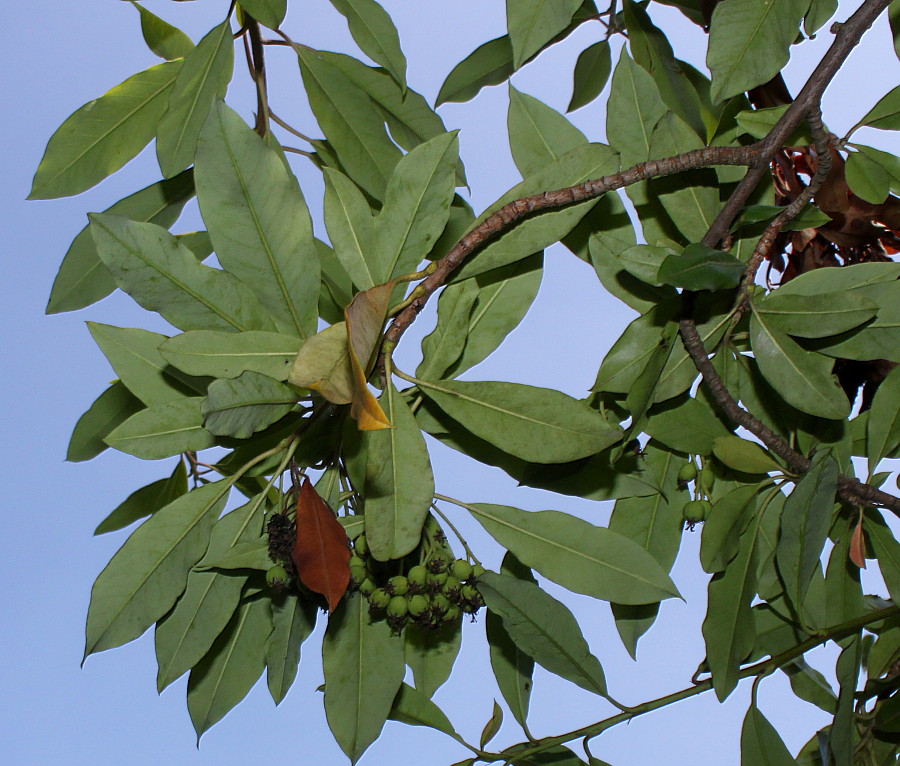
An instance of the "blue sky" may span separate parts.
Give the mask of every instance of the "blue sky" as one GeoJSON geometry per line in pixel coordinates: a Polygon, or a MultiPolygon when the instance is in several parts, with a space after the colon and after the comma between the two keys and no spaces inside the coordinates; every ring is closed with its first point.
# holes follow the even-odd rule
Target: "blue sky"
{"type": "MultiPolygon", "coordinates": [[[[152,148],[100,186],[73,199],[25,203],[32,175],[51,132],[75,109],[155,61],[141,43],[137,13],[128,3],[106,0],[86,4],[49,0],[43,4],[9,3],[0,39],[5,71],[0,97],[7,106],[3,129],[5,152],[1,211],[7,275],[2,304],[6,366],[2,381],[3,464],[6,470],[7,503],[0,517],[4,590],[0,680],[7,701],[0,731],[4,761],[21,766],[52,764],[241,764],[274,762],[345,763],[328,732],[317,687],[321,681],[316,634],[306,643],[296,686],[277,710],[262,683],[195,747],[184,699],[185,678],[157,696],[152,636],[91,658],[79,668],[91,582],[125,538],[122,533],[93,538],[93,527],[131,491],[169,473],[172,462],[146,463],[111,451],[84,465],[63,462],[69,435],[76,420],[114,375],[84,326],[86,320],[166,331],[166,325],[119,293],[81,312],[48,317],[42,314],[59,261],[88,213],[158,179],[152,148]]],[[[549,251],[544,282],[535,308],[497,354],[467,376],[555,387],[580,396],[591,385],[600,359],[633,315],[604,293],[585,264],[558,248],[549,251]]],[[[687,535],[673,575],[687,601],[665,603],[658,625],[642,640],[636,665],[621,647],[606,605],[578,596],[567,596],[604,666],[612,693],[632,704],[684,687],[704,654],[698,628],[705,608],[705,581],[695,560],[700,535],[687,535]]],[[[637,766],[658,758],[674,764],[703,756],[711,762],[736,765],[738,731],[750,690],[746,684],[722,707],[708,694],[613,730],[596,742],[594,754],[617,766],[637,766]]],[[[432,101],[444,77],[473,47],[504,32],[503,3],[456,0],[452,3],[384,1],[396,21],[410,66],[411,85],[432,101]]],[[[461,145],[477,211],[518,181],[505,136],[506,87],[485,90],[474,102],[441,108],[448,128],[462,128],[461,145]]],[[[433,453],[439,491],[467,500],[505,503],[533,510],[555,507],[605,524],[611,507],[517,488],[510,479],[435,445],[433,453]]],[[[840,134],[899,80],[900,69],[883,19],[826,96],[825,115],[829,127],[840,134]]],[[[476,741],[497,694],[488,665],[482,624],[465,625],[464,648],[453,679],[435,697],[462,733],[476,741]]],[[[538,669],[532,703],[532,730],[538,735],[557,733],[599,719],[609,712],[607,704],[538,669]]],[[[563,111],[570,95],[572,66],[579,51],[602,33],[599,25],[588,26],[514,77],[516,87],[563,111]]],[[[451,764],[466,753],[437,733],[389,723],[384,736],[364,757],[362,764],[451,764]]],[[[295,39],[314,46],[353,52],[346,26],[326,0],[293,3],[285,27],[295,39]]],[[[777,675],[763,684],[760,703],[794,751],[825,721],[822,713],[800,701],[784,706],[786,683],[777,675]]],[[[294,59],[284,48],[270,52],[276,113],[313,133],[294,59]]],[[[198,39],[225,12],[226,0],[191,3],[148,0],[147,6],[198,39]]],[[[572,118],[593,139],[602,138],[603,110],[595,103],[572,118]]],[[[695,28],[684,25],[675,52],[697,65],[702,43],[695,28]]],[[[398,361],[412,370],[420,338],[433,320],[425,316],[405,340],[398,361]]],[[[239,56],[232,101],[249,120],[251,90],[239,56]]],[[[321,182],[301,164],[296,165],[314,217],[321,204],[321,182]]],[[[899,150],[895,137],[873,130],[857,138],[885,149],[899,150]]],[[[788,76],[795,92],[816,58],[793,64],[788,76]]],[[[522,735],[510,723],[496,743],[517,741],[522,735]]],[[[476,525],[461,515],[453,520],[478,540],[476,525]]],[[[192,209],[178,229],[189,230],[201,224],[192,209]]],[[[817,58],[831,36],[819,35],[817,58]]],[[[842,18],[856,3],[842,3],[842,18]]],[[[662,8],[658,20],[675,16],[662,8]]],[[[497,550],[485,558],[498,565],[497,550]]]]}

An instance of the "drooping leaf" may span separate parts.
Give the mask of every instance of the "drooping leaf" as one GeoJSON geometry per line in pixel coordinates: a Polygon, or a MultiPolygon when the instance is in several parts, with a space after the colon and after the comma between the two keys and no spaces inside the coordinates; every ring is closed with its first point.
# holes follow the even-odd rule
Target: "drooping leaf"
{"type": "Polygon", "coordinates": [[[651,138],[653,129],[666,112],[666,107],[651,76],[631,58],[623,47],[613,75],[609,100],[606,113],[606,130],[611,146],[620,153],[623,168],[648,159],[650,154],[651,138]]]}
{"type": "Polygon", "coordinates": [[[735,435],[717,437],[713,443],[713,453],[724,465],[737,471],[753,474],[759,474],[782,470],[780,464],[761,446],[735,435]]]}
{"type": "Polygon", "coordinates": [[[107,449],[106,437],[118,426],[142,409],[143,405],[121,382],[117,381],[103,392],[77,422],[70,439],[65,460],[72,462],[79,462],[92,459],[107,449]]]}
{"type": "Polygon", "coordinates": [[[568,680],[593,693],[606,697],[606,681],[600,662],[591,652],[573,615],[566,607],[535,584],[509,576],[486,572],[479,580],[478,588],[490,610],[501,617],[504,627],[515,643],[545,669],[568,680]]]}
{"type": "Polygon", "coordinates": [[[286,380],[292,363],[296,357],[302,342],[299,337],[277,333],[252,331],[242,332],[231,332],[198,330],[183,333],[162,342],[157,348],[163,359],[177,369],[190,375],[220,378],[235,378],[247,371],[252,371],[277,380],[286,380]]]}
{"type": "Polygon", "coordinates": [[[900,129],[900,86],[897,86],[880,99],[875,105],[860,121],[860,125],[890,130],[900,129]]]}
{"type": "Polygon", "coordinates": [[[299,490],[296,508],[296,518],[297,534],[292,556],[300,580],[309,589],[324,596],[328,604],[329,611],[333,613],[346,590],[350,579],[349,561],[350,555],[346,533],[332,511],[321,498],[306,477],[299,490]]]}
{"type": "Polygon", "coordinates": [[[158,480],[132,493],[120,504],[95,528],[94,535],[102,534],[121,529],[140,519],[152,515],[188,491],[186,466],[183,460],[180,459],[172,475],[164,479],[158,480]]]}
{"type": "Polygon", "coordinates": [[[588,142],[584,134],[563,116],[539,100],[514,88],[511,84],[509,90],[509,107],[507,117],[507,126],[513,158],[520,173],[525,177],[539,171],[544,165],[556,161],[567,152],[588,142]]]}
{"type": "Polygon", "coordinates": [[[203,427],[201,409],[204,397],[186,397],[138,411],[111,431],[103,440],[113,448],[146,460],[160,459],[188,451],[198,451],[213,446],[215,437],[203,427]]]}
{"type": "Polygon", "coordinates": [[[406,59],[402,52],[398,32],[388,13],[374,0],[331,0],[332,4],[347,20],[350,32],[355,42],[368,57],[386,69],[404,90],[406,86],[406,59]]]}
{"type": "Polygon", "coordinates": [[[156,150],[160,168],[164,177],[170,178],[192,164],[200,132],[215,101],[224,96],[233,72],[234,46],[230,22],[227,18],[223,23],[213,28],[186,57],[169,96],[168,108],[156,128],[156,150]]]}
{"type": "Polygon", "coordinates": [[[891,177],[883,166],[866,154],[859,152],[851,152],[847,158],[845,165],[845,178],[850,190],[861,199],[874,205],[880,205],[885,202],[891,187],[891,177]]]}
{"type": "Polygon", "coordinates": [[[287,0],[242,0],[241,5],[242,9],[251,15],[255,20],[272,29],[277,29],[283,21],[286,14],[287,6],[287,0]]]}
{"type": "Polygon", "coordinates": [[[133,0],[132,4],[139,12],[143,38],[149,49],[156,55],[167,60],[172,60],[184,57],[195,47],[189,37],[177,28],[169,24],[133,0]]]}
{"type": "MultiPolygon", "coordinates": [[[[209,651],[218,637],[223,632],[235,613],[247,578],[247,572],[198,571],[194,568],[188,575],[185,590],[173,610],[158,623],[155,633],[155,647],[158,666],[157,687],[160,692],[183,674],[199,663],[209,651]]],[[[259,535],[263,517],[259,501],[252,501],[230,512],[217,521],[210,534],[209,545],[204,557],[214,559],[222,555],[234,545],[259,535]]]]}
{"type": "Polygon", "coordinates": [[[97,578],[93,586],[87,620],[85,656],[124,644],[136,638],[168,611],[183,592],[190,568],[200,559],[206,549],[210,532],[227,499],[230,481],[222,480],[190,491],[153,515],[130,536],[97,578]]]}
{"type": "Polygon", "coordinates": [[[855,518],[840,519],[833,529],[839,536],[829,556],[825,577],[825,625],[838,625],[866,614],[867,608],[860,580],[860,568],[851,558],[855,538],[861,540],[862,514],[857,514],[855,518]],[[857,536],[856,529],[861,530],[857,536]]]}
{"type": "Polygon", "coordinates": [[[187,700],[189,713],[199,740],[203,733],[220,720],[247,695],[262,673],[265,666],[265,652],[266,640],[272,629],[271,603],[267,598],[250,599],[239,605],[229,625],[212,646],[209,652],[191,672],[188,682],[187,700]]]}
{"type": "MultiPolygon", "coordinates": [[[[116,287],[115,281],[99,257],[89,223],[79,233],[72,242],[61,264],[52,288],[45,313],[52,314],[80,309],[98,301],[110,294],[116,287]]],[[[153,184],[121,200],[105,210],[105,214],[118,215],[131,220],[149,222],[168,228],[177,220],[185,204],[194,195],[193,176],[192,171],[187,171],[173,178],[153,184]]]]}
{"type": "Polygon", "coordinates": [[[407,684],[402,683],[389,713],[389,718],[409,725],[420,726],[426,726],[442,732],[456,738],[458,737],[450,721],[440,708],[426,695],[407,684]]]}
{"type": "Polygon", "coordinates": [[[491,717],[485,725],[479,739],[479,748],[484,749],[489,742],[494,738],[501,728],[503,720],[503,713],[502,709],[494,699],[491,717]]]}
{"type": "Polygon", "coordinates": [[[410,625],[406,630],[404,655],[405,661],[412,672],[416,690],[425,697],[430,699],[435,693],[450,677],[461,647],[462,633],[458,623],[445,623],[436,629],[419,629],[410,625]]]}
{"type": "Polygon", "coordinates": [[[712,574],[724,571],[740,550],[741,537],[756,510],[756,495],[759,488],[755,485],[741,485],[721,497],[716,499],[704,523],[700,551],[700,562],[705,571],[712,574]]]}
{"type": "Polygon", "coordinates": [[[434,383],[430,382],[421,384],[422,392],[450,416],[478,436],[514,456],[534,462],[547,463],[567,462],[598,452],[621,439],[621,430],[610,425],[595,409],[558,391],[504,382],[466,382],[446,380],[434,383]]]}
{"type": "Polygon", "coordinates": [[[392,383],[388,383],[381,400],[382,408],[393,427],[369,432],[366,436],[366,452],[368,461],[364,492],[365,502],[366,536],[371,555],[377,560],[384,561],[401,558],[415,549],[420,544],[422,528],[428,513],[434,492],[434,481],[425,441],[413,414],[392,383]]]}
{"type": "Polygon", "coordinates": [[[742,766],[795,766],[795,761],[777,731],[754,704],[749,709],[744,719],[740,737],[741,759],[742,766]]]}
{"type": "Polygon", "coordinates": [[[796,39],[800,22],[809,4],[806,0],[784,0],[772,3],[759,2],[755,0],[729,0],[716,6],[712,16],[706,64],[712,74],[712,101],[718,102],[767,82],[781,70],[789,59],[789,47],[796,39]]]}
{"type": "Polygon", "coordinates": [[[281,600],[272,600],[273,626],[266,643],[267,682],[270,693],[276,705],[283,700],[296,677],[302,644],[312,631],[315,626],[318,610],[315,604],[292,593],[288,593],[281,600]]]}
{"type": "Polygon", "coordinates": [[[513,53],[514,68],[518,68],[527,60],[539,51],[570,24],[575,13],[581,5],[582,0],[515,0],[507,3],[507,26],[513,53]]]}
{"type": "Polygon", "coordinates": [[[697,455],[707,455],[712,454],[715,441],[720,438],[729,436],[730,432],[703,398],[686,397],[671,400],[651,409],[644,431],[655,439],[673,449],[697,455]]]}
{"type": "Polygon", "coordinates": [[[567,514],[555,511],[528,512],[506,506],[487,504],[479,504],[467,507],[473,515],[496,540],[515,555],[522,563],[570,590],[604,600],[625,604],[642,604],[651,603],[680,595],[674,584],[654,557],[640,546],[622,535],[567,514]]]}
{"type": "Polygon", "coordinates": [[[165,230],[153,224],[132,222],[117,216],[91,215],[93,236],[101,258],[119,286],[145,308],[158,313],[180,329],[245,330],[273,330],[272,320],[256,299],[248,287],[226,272],[198,263],[192,253],[165,230]]]}
{"type": "Polygon", "coordinates": [[[451,70],[441,87],[436,100],[436,106],[449,102],[464,102],[473,98],[483,87],[498,84],[507,80],[514,71],[512,45],[508,34],[484,43],[451,70]]]}
{"type": "Polygon", "coordinates": [[[219,261],[225,269],[249,287],[271,315],[278,330],[305,338],[317,330],[320,265],[307,206],[297,182],[282,160],[235,112],[220,102],[212,110],[197,143],[195,178],[199,204],[219,261]]]}
{"type": "Polygon", "coordinates": [[[416,377],[430,379],[441,378],[459,358],[468,340],[468,333],[473,306],[480,295],[476,280],[465,280],[443,288],[437,303],[438,318],[435,328],[422,342],[423,359],[416,371],[416,377]]]}
{"type": "Polygon", "coordinates": [[[393,283],[387,283],[357,294],[345,310],[345,318],[347,338],[347,353],[351,370],[352,391],[351,414],[361,431],[370,431],[391,428],[391,423],[367,386],[367,377],[374,364],[374,355],[378,346],[387,313],[393,283]]]}
{"type": "Polygon", "coordinates": [[[330,619],[323,643],[323,667],[325,679],[325,710],[329,726],[342,750],[355,763],[378,736],[391,711],[404,674],[403,641],[401,637],[393,635],[386,621],[370,622],[366,600],[357,592],[348,597],[330,619]]]}
{"type": "Polygon", "coordinates": [[[584,106],[599,96],[608,81],[612,68],[609,42],[604,40],[592,44],[580,53],[575,65],[574,72],[573,92],[566,111],[571,112],[584,106]]]}
{"type": "Polygon", "coordinates": [[[47,199],[74,195],[92,187],[119,169],[138,154],[153,138],[157,123],[164,113],[170,91],[181,69],[181,62],[170,62],[157,65],[131,77],[102,96],[81,107],[62,124],[50,139],[33,181],[29,199],[47,199]]]}
{"type": "Polygon", "coordinates": [[[201,412],[204,428],[216,435],[244,439],[274,423],[289,413],[297,403],[297,393],[286,385],[255,371],[247,371],[232,379],[219,379],[210,384],[201,412]]]}

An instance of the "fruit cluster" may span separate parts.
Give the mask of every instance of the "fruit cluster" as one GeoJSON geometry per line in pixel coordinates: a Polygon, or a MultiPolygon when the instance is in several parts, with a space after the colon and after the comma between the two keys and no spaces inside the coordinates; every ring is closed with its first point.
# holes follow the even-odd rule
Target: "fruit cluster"
{"type": "MultiPolygon", "coordinates": [[[[477,577],[484,570],[462,559],[454,559],[445,544],[425,555],[421,562],[412,565],[402,574],[387,576],[386,570],[402,562],[378,562],[369,556],[364,533],[355,539],[350,563],[351,583],[368,599],[370,614],[376,618],[385,618],[393,630],[399,633],[408,622],[425,629],[435,629],[445,624],[457,622],[463,613],[474,614],[484,603],[474,584],[477,577]]],[[[423,545],[423,554],[429,548],[423,545]]]]}
{"type": "Polygon", "coordinates": [[[710,497],[715,480],[715,476],[712,470],[706,466],[698,469],[694,461],[690,460],[680,468],[677,478],[679,488],[687,489],[689,483],[694,482],[694,497],[684,504],[682,511],[685,527],[692,532],[696,525],[706,520],[709,511],[711,507],[710,497]]]}

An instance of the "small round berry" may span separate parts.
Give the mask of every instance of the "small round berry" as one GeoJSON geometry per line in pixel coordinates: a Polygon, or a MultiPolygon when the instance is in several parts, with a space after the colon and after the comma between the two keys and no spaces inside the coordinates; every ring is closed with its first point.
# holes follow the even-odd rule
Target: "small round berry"
{"type": "Polygon", "coordinates": [[[281,564],[276,564],[268,569],[266,573],[266,581],[268,586],[274,590],[281,590],[286,587],[289,578],[286,570],[281,564]]]}
{"type": "Polygon", "coordinates": [[[356,538],[354,542],[354,548],[357,556],[365,557],[368,553],[368,547],[365,532],[356,538]]]}
{"type": "Polygon", "coordinates": [[[404,596],[409,591],[409,582],[407,577],[401,575],[392,577],[389,579],[386,589],[395,596],[404,596]]]}
{"type": "Polygon", "coordinates": [[[417,617],[424,613],[429,606],[428,599],[422,595],[415,595],[409,598],[408,607],[408,611],[411,616],[417,617]]]}
{"type": "Polygon", "coordinates": [[[358,585],[361,585],[367,578],[367,570],[365,566],[351,565],[350,568],[350,572],[351,580],[358,585]]]}
{"type": "Polygon", "coordinates": [[[409,610],[409,604],[406,597],[397,595],[391,598],[389,603],[386,608],[387,616],[393,618],[401,618],[406,616],[409,610]]]}
{"type": "Polygon", "coordinates": [[[677,480],[680,485],[684,485],[697,478],[698,472],[696,465],[691,461],[690,461],[681,466],[677,476],[677,480]]]}
{"type": "Polygon", "coordinates": [[[468,579],[472,576],[473,568],[470,563],[462,559],[456,559],[451,565],[450,572],[453,577],[460,581],[464,581],[468,579]]]}
{"type": "Polygon", "coordinates": [[[359,591],[364,595],[368,597],[376,590],[376,585],[370,578],[366,578],[359,585],[359,591]]]}
{"type": "Polygon", "coordinates": [[[383,588],[376,588],[368,597],[369,602],[372,607],[376,609],[385,609],[390,603],[392,599],[391,595],[383,588]]]}
{"type": "Polygon", "coordinates": [[[424,565],[416,565],[411,568],[407,574],[407,579],[410,585],[421,586],[425,584],[428,573],[424,565]]]}

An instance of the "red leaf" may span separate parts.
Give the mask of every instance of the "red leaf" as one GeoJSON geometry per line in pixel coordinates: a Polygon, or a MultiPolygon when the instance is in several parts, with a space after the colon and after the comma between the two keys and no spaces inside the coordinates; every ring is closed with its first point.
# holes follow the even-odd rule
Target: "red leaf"
{"type": "Polygon", "coordinates": [[[328,603],[329,612],[333,612],[348,586],[350,579],[348,537],[332,511],[314,489],[308,478],[305,478],[299,492],[296,510],[296,538],[292,556],[300,581],[312,591],[323,595],[328,603]]]}
{"type": "Polygon", "coordinates": [[[861,512],[859,518],[852,534],[850,545],[849,556],[852,562],[859,568],[866,569],[866,548],[863,533],[863,516],[861,512]]]}

